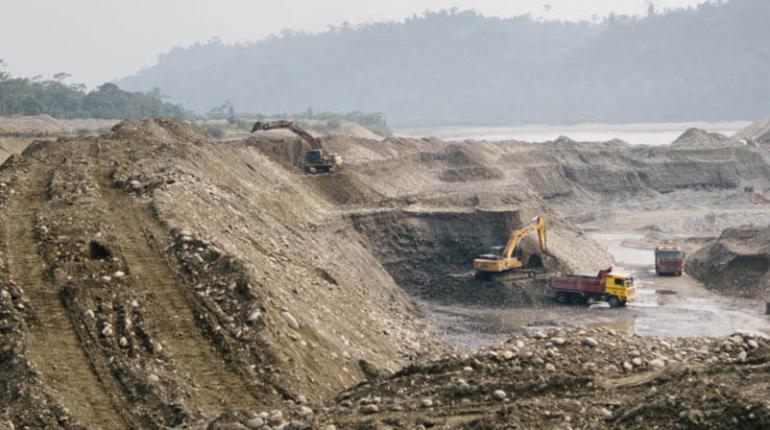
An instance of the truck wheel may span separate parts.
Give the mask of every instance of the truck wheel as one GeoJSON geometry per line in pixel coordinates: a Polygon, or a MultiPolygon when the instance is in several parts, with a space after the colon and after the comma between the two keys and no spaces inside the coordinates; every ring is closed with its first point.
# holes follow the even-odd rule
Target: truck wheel
{"type": "Polygon", "coordinates": [[[582,295],[577,294],[573,294],[570,298],[570,303],[574,304],[575,305],[581,305],[585,304],[586,300],[585,299],[582,295]]]}
{"type": "Polygon", "coordinates": [[[570,300],[569,295],[565,293],[558,293],[556,296],[556,301],[561,304],[568,304],[570,300]]]}
{"type": "Polygon", "coordinates": [[[611,296],[608,300],[608,302],[611,308],[616,308],[622,305],[620,299],[616,296],[611,296]]]}
{"type": "Polygon", "coordinates": [[[684,272],[680,269],[677,274],[677,276],[681,277],[683,273],[684,272]]]}

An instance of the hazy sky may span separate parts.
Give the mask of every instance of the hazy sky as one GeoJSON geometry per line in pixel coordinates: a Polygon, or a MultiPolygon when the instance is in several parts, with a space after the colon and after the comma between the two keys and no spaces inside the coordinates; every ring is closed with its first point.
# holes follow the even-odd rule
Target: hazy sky
{"type": "MultiPolygon", "coordinates": [[[[648,0],[311,0],[0,0],[0,56],[7,64],[7,70],[16,76],[42,75],[45,79],[58,72],[67,72],[75,76],[69,82],[83,82],[91,86],[130,74],[144,67],[154,64],[159,54],[179,45],[187,45],[217,36],[226,42],[254,41],[287,28],[296,30],[321,31],[346,21],[354,24],[374,21],[397,20],[426,11],[452,8],[475,9],[488,16],[512,16],[527,13],[552,19],[589,20],[594,16],[605,16],[611,12],[626,14],[641,14],[647,11],[648,0]]],[[[658,10],[694,5],[705,0],[652,0],[658,10]]]]}

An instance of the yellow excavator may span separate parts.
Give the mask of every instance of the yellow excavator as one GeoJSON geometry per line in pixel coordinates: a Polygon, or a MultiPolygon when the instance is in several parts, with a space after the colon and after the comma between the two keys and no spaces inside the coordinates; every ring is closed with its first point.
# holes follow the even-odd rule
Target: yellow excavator
{"type": "Polygon", "coordinates": [[[310,148],[305,154],[305,161],[303,165],[306,172],[311,173],[334,173],[339,170],[342,164],[342,159],[339,154],[327,152],[322,146],[320,140],[307,132],[292,121],[286,120],[277,120],[279,121],[267,122],[256,121],[251,132],[272,130],[275,129],[287,129],[299,136],[301,139],[309,144],[310,148]]]}
{"type": "MultiPolygon", "coordinates": [[[[484,254],[473,260],[473,266],[476,272],[477,277],[482,278],[490,278],[496,274],[507,272],[523,268],[526,264],[522,261],[521,250],[519,246],[521,240],[530,233],[536,231],[538,234],[540,249],[542,253],[547,252],[546,241],[546,232],[545,221],[542,216],[538,216],[528,225],[520,228],[513,231],[505,247],[497,247],[494,254],[484,254]]],[[[533,266],[537,257],[542,265],[542,257],[534,255],[529,258],[528,266],[533,266]]]]}

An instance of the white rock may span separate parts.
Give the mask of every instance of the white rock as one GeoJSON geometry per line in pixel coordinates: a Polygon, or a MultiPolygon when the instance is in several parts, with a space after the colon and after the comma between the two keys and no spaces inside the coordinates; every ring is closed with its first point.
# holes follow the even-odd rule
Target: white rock
{"type": "Polygon", "coordinates": [[[757,341],[753,339],[749,339],[747,342],[748,346],[752,349],[756,349],[760,346],[759,345],[757,341]]]}
{"type": "Polygon", "coordinates": [[[560,346],[564,345],[566,343],[566,339],[565,339],[561,337],[553,337],[552,339],[551,337],[551,342],[555,345],[560,346]]]}
{"type": "Polygon", "coordinates": [[[465,366],[463,369],[463,372],[466,373],[472,373],[474,372],[473,368],[469,366],[465,366]]]}
{"type": "Polygon", "coordinates": [[[654,359],[648,362],[648,366],[653,369],[660,369],[664,367],[665,367],[665,363],[663,360],[659,359],[654,359]]]}
{"type": "Polygon", "coordinates": [[[629,371],[633,370],[634,366],[633,364],[628,362],[624,362],[623,364],[623,368],[627,371],[629,371]]]}
{"type": "Polygon", "coordinates": [[[556,367],[551,363],[546,363],[545,368],[545,370],[551,372],[556,371],[556,367]]]}
{"type": "Polygon", "coordinates": [[[507,395],[505,391],[501,390],[495,390],[493,393],[493,397],[497,400],[502,401],[506,399],[507,395]]]}
{"type": "Polygon", "coordinates": [[[427,408],[432,407],[434,403],[433,403],[432,399],[428,398],[423,398],[421,401],[421,406],[427,408]]]}
{"type": "Polygon", "coordinates": [[[583,339],[583,344],[592,348],[598,346],[598,342],[595,338],[591,337],[587,337],[583,339]]]}
{"type": "Polygon", "coordinates": [[[254,310],[248,317],[248,321],[252,323],[255,323],[261,319],[262,314],[260,310],[254,310]]]}
{"type": "Polygon", "coordinates": [[[747,357],[747,352],[743,350],[737,354],[736,358],[739,362],[743,362],[746,361],[747,357]]]}
{"type": "Polygon", "coordinates": [[[0,303],[2,303],[11,299],[11,296],[9,292],[5,290],[1,290],[3,291],[0,291],[0,303]]]}
{"type": "Polygon", "coordinates": [[[514,357],[514,353],[513,352],[509,350],[505,350],[503,353],[503,355],[504,359],[509,360],[510,360],[514,357]]]}
{"type": "Polygon", "coordinates": [[[643,363],[642,359],[640,357],[636,357],[631,360],[631,364],[632,364],[637,367],[641,367],[643,363]]]}
{"type": "Polygon", "coordinates": [[[265,424],[265,422],[263,418],[259,417],[256,417],[251,419],[246,422],[246,426],[251,429],[257,429],[262,428],[265,424]]]}
{"type": "Polygon", "coordinates": [[[299,324],[292,314],[287,311],[282,311],[281,315],[289,327],[290,327],[295,330],[299,329],[299,324]]]}
{"type": "Polygon", "coordinates": [[[118,279],[123,278],[125,275],[126,274],[122,271],[117,271],[113,273],[113,277],[117,278],[118,279]]]}
{"type": "Polygon", "coordinates": [[[128,341],[125,337],[121,337],[119,340],[119,345],[124,348],[128,346],[128,341]]]}
{"type": "Polygon", "coordinates": [[[269,413],[267,419],[270,423],[275,424],[280,423],[283,419],[283,415],[282,411],[278,410],[274,410],[269,413]]]}
{"type": "Polygon", "coordinates": [[[148,381],[151,383],[157,383],[160,381],[159,376],[153,373],[148,376],[148,381]]]}
{"type": "Polygon", "coordinates": [[[90,319],[94,319],[95,317],[94,311],[90,309],[86,309],[88,310],[84,311],[84,317],[90,319]]]}
{"type": "Polygon", "coordinates": [[[313,416],[314,412],[312,409],[306,406],[301,406],[298,412],[301,417],[306,418],[313,416]]]}

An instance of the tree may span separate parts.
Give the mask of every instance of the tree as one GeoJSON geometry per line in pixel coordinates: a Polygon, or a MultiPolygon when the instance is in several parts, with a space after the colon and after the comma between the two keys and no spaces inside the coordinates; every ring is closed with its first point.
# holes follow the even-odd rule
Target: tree
{"type": "Polygon", "coordinates": [[[68,73],[64,72],[60,72],[53,75],[54,80],[59,81],[57,82],[62,82],[71,77],[72,77],[72,75],[68,73]]]}

